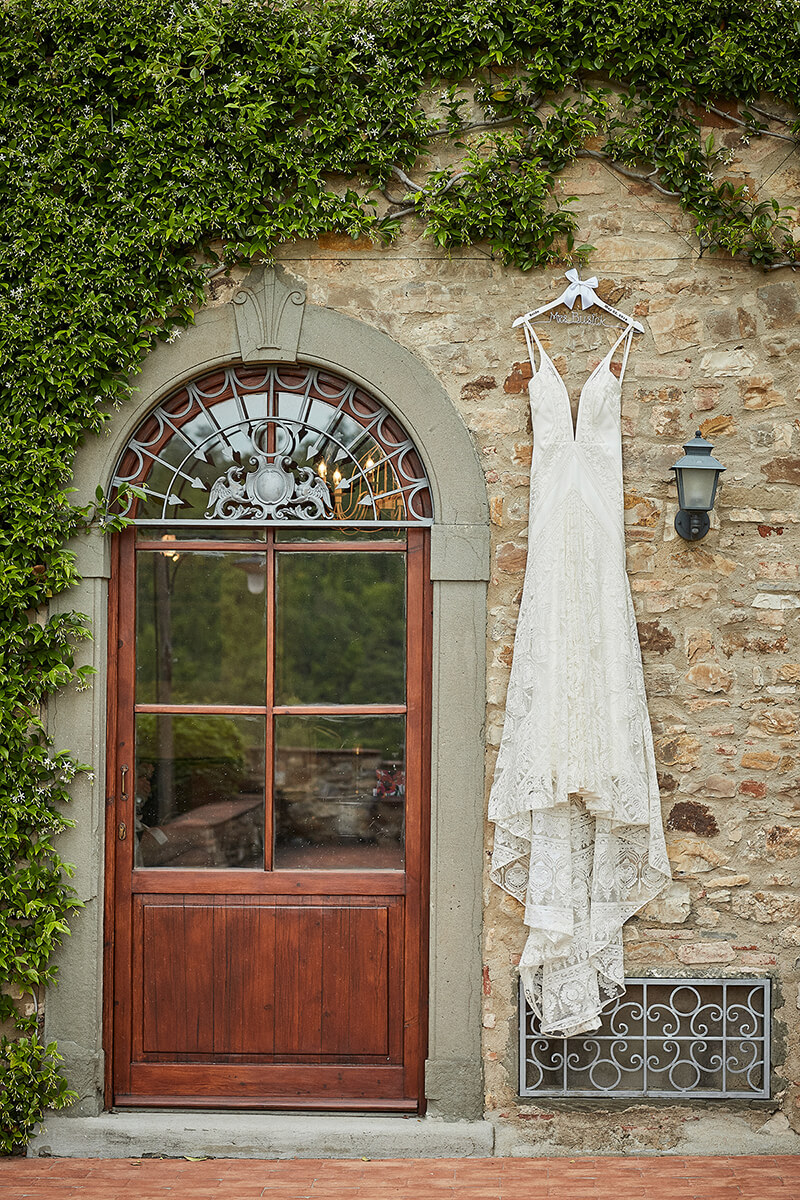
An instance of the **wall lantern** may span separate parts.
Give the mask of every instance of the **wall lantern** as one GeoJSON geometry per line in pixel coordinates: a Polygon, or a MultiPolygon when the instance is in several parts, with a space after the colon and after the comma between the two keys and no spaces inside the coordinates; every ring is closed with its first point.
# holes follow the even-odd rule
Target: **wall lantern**
{"type": "Polygon", "coordinates": [[[684,444],[685,456],[670,468],[675,474],[678,492],[679,510],[674,521],[675,529],[681,538],[691,541],[702,539],[710,528],[709,512],[713,509],[719,476],[727,468],[711,455],[712,444],[701,436],[699,429],[695,437],[684,444]]]}

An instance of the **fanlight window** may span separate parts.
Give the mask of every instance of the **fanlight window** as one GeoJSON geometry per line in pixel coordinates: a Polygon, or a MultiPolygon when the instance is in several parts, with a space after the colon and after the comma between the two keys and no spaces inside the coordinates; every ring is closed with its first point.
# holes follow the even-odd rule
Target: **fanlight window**
{"type": "Polygon", "coordinates": [[[247,522],[395,524],[430,524],[432,513],[430,490],[423,466],[412,442],[395,417],[356,384],[314,367],[273,365],[260,366],[236,365],[211,373],[171,394],[141,423],[118,461],[112,487],[134,484],[145,490],[145,498],[131,500],[126,514],[148,525],[161,522],[204,526],[247,522]]]}

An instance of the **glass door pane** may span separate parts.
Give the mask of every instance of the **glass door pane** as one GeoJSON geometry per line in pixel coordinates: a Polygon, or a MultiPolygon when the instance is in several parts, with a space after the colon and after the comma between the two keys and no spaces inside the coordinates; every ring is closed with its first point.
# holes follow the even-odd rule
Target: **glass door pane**
{"type": "Polygon", "coordinates": [[[263,868],[265,721],[263,716],[143,713],[136,716],[135,798],[136,802],[135,867],[214,867],[263,868]]]}
{"type": "Polygon", "coordinates": [[[405,703],[405,656],[406,604],[405,554],[401,552],[292,552],[276,553],[276,705],[399,704],[405,703]]]}
{"type": "Polygon", "coordinates": [[[137,638],[136,697],[138,704],[233,705],[264,705],[266,680],[266,553],[255,551],[251,554],[210,550],[188,551],[179,548],[137,553],[137,638]]]}
{"type": "Polygon", "coordinates": [[[274,791],[276,868],[402,868],[404,858],[405,752],[405,716],[311,716],[280,715],[275,718],[275,764],[274,791]]]}
{"type": "Polygon", "coordinates": [[[403,869],[404,859],[406,774],[406,548],[297,548],[278,543],[270,530],[263,550],[233,550],[200,542],[183,551],[178,542],[137,552],[136,615],[137,628],[135,793],[136,803],[135,867],[147,868],[403,869]]]}

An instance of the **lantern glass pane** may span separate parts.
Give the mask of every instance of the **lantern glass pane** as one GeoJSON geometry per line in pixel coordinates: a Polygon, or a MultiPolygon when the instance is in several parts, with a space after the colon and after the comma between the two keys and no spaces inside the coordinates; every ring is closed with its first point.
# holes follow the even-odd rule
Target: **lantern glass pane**
{"type": "Polygon", "coordinates": [[[682,481],[682,508],[689,510],[698,510],[707,511],[712,508],[717,472],[709,469],[684,467],[681,471],[682,481]]]}

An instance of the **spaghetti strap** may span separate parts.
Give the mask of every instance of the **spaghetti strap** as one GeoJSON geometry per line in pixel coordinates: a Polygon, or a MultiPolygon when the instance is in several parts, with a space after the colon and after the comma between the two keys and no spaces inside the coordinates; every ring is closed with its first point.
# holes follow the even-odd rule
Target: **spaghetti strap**
{"type": "Polygon", "coordinates": [[[607,355],[609,366],[616,351],[625,338],[627,340],[624,350],[619,378],[621,384],[625,374],[634,328],[632,323],[625,328],[616,341],[607,355]]]}
{"type": "Polygon", "coordinates": [[[535,361],[535,357],[533,345],[531,339],[531,334],[539,350],[540,356],[540,367],[545,356],[545,352],[532,325],[526,321],[523,325],[533,377],[538,373],[535,361]]]}

